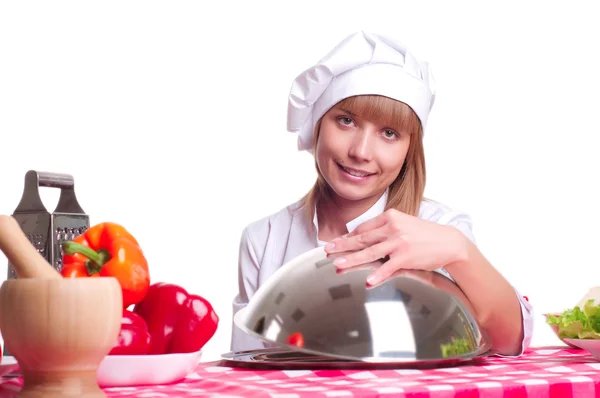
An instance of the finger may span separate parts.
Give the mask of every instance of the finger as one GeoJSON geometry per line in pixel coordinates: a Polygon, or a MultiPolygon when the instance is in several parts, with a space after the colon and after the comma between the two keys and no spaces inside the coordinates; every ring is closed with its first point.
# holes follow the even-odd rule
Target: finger
{"type": "Polygon", "coordinates": [[[353,272],[361,271],[367,269],[371,269],[369,266],[365,265],[360,265],[362,266],[358,266],[342,269],[336,269],[336,271],[335,271],[337,275],[344,275],[353,272]]]}
{"type": "Polygon", "coordinates": [[[381,266],[382,262],[377,262],[365,264],[357,265],[353,267],[345,268],[337,268],[336,270],[336,274],[342,275],[351,272],[359,271],[369,269],[367,270],[372,270],[376,269],[381,266]]]}
{"type": "MultiPolygon", "coordinates": [[[[384,279],[380,279],[375,282],[374,281],[372,285],[370,282],[371,278],[375,273],[375,271],[372,272],[367,278],[367,288],[370,288],[375,287],[393,278],[400,277],[412,277],[408,274],[408,270],[404,269],[399,269],[395,271],[391,274],[391,275],[384,279]]],[[[376,270],[380,267],[373,269],[376,270]]]]}
{"type": "Polygon", "coordinates": [[[380,267],[371,273],[367,278],[367,285],[374,286],[386,281],[392,277],[394,273],[402,269],[405,262],[405,257],[401,254],[397,254],[392,257],[380,267]]]}
{"type": "Polygon", "coordinates": [[[340,251],[338,252],[326,253],[326,257],[331,259],[335,259],[339,257],[343,257],[348,255],[354,253],[354,251],[340,251]]]}
{"type": "MultiPolygon", "coordinates": [[[[388,277],[380,278],[374,272],[368,276],[367,281],[367,288],[373,288],[378,286],[394,278],[403,277],[413,279],[435,288],[437,287],[433,280],[430,276],[419,274],[412,272],[414,270],[404,269],[400,269],[395,271],[390,275],[388,277]],[[373,283],[370,278],[375,274],[373,283]]],[[[422,271],[427,274],[432,272],[422,271]]]]}
{"type": "Polygon", "coordinates": [[[325,251],[328,253],[336,253],[361,250],[386,240],[389,236],[389,232],[383,226],[374,230],[368,231],[351,237],[347,237],[344,239],[334,240],[325,246],[325,251]]]}
{"type": "Polygon", "coordinates": [[[336,258],[333,264],[340,269],[347,268],[359,265],[371,263],[379,260],[387,256],[396,248],[397,244],[394,240],[386,240],[382,242],[353,253],[351,253],[345,256],[336,258]]]}

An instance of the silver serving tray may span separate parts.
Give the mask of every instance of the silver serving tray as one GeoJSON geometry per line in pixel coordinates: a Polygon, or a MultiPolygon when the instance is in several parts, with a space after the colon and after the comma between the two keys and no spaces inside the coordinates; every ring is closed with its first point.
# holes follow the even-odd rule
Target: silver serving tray
{"type": "Polygon", "coordinates": [[[449,367],[473,363],[483,359],[491,353],[488,352],[472,357],[445,359],[441,360],[403,361],[397,361],[375,362],[348,360],[287,349],[288,348],[268,348],[237,352],[231,352],[221,355],[220,366],[268,370],[291,370],[348,369],[374,370],[381,369],[421,369],[449,367]]]}

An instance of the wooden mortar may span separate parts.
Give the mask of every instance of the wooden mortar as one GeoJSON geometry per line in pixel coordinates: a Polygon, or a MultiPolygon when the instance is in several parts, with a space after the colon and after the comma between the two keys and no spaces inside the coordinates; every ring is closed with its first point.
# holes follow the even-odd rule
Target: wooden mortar
{"type": "Polygon", "coordinates": [[[13,217],[0,215],[0,248],[14,268],[18,278],[4,281],[0,289],[0,328],[7,350],[16,358],[25,381],[18,397],[106,397],[97,382],[96,373],[101,362],[115,344],[119,333],[122,313],[122,292],[118,281],[113,277],[64,278],[37,252],[13,217]]]}

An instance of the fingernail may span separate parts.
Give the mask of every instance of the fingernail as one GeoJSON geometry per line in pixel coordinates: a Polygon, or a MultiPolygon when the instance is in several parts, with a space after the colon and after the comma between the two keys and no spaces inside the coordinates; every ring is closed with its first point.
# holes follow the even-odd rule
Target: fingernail
{"type": "Polygon", "coordinates": [[[346,262],[346,259],[344,258],[338,258],[334,260],[333,265],[337,265],[335,266],[342,264],[346,262]]]}
{"type": "Polygon", "coordinates": [[[333,250],[335,248],[335,244],[333,243],[329,243],[325,246],[325,250],[333,250]]]}
{"type": "Polygon", "coordinates": [[[371,285],[372,285],[376,284],[377,280],[378,279],[376,275],[372,274],[374,275],[370,275],[367,279],[367,283],[371,285]]]}

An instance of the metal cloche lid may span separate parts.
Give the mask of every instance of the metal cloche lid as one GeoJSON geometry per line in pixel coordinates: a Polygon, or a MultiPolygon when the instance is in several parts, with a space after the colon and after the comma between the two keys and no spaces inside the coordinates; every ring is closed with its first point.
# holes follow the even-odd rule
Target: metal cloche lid
{"type": "Polygon", "coordinates": [[[339,273],[333,263],[334,258],[328,258],[323,248],[319,247],[301,255],[281,267],[260,287],[247,306],[236,314],[233,321],[241,330],[265,342],[297,351],[344,360],[370,362],[432,362],[456,359],[470,359],[487,354],[491,347],[491,341],[475,320],[473,310],[466,296],[452,280],[437,272],[404,270],[377,287],[366,287],[366,277],[374,267],[380,266],[382,262],[373,263],[356,270],[339,273]]]}

